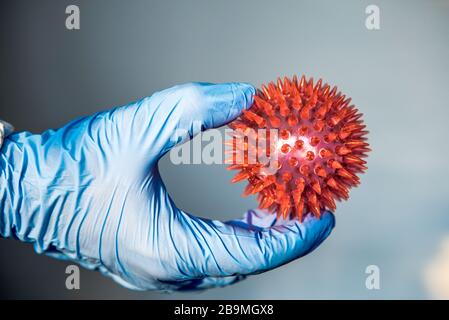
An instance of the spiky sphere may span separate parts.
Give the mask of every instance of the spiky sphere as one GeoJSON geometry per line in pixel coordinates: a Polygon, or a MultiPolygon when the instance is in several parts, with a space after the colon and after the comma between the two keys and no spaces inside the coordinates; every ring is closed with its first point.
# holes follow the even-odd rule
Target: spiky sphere
{"type": "Polygon", "coordinates": [[[358,185],[361,181],[357,175],[367,170],[365,158],[370,149],[365,137],[368,132],[362,120],[362,114],[350,103],[351,99],[319,80],[314,85],[312,77],[308,81],[303,75],[299,81],[295,75],[292,79],[278,79],[276,84],[272,82],[256,92],[253,106],[229,125],[235,131],[231,134],[232,139],[225,143],[233,148],[227,151],[232,155],[226,161],[231,164],[227,169],[239,171],[231,182],[249,180],[243,195],[258,194],[259,208],[266,209],[282,217],[295,216],[302,220],[308,212],[319,217],[322,210],[336,210],[335,200],[348,199],[350,188],[358,185]],[[258,161],[261,153],[266,153],[265,159],[276,159],[273,161],[258,161]],[[251,151],[255,156],[256,161],[250,161],[251,151]],[[266,132],[262,138],[259,132],[266,132]],[[274,130],[276,135],[270,134],[274,130]]]}

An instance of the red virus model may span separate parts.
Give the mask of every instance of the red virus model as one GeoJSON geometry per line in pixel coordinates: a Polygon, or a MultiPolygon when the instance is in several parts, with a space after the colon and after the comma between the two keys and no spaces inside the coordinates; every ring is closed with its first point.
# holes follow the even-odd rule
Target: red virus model
{"type": "Polygon", "coordinates": [[[258,194],[259,208],[268,210],[286,218],[290,216],[303,220],[305,214],[310,212],[319,218],[321,211],[327,209],[332,211],[336,209],[335,200],[348,199],[350,188],[358,185],[360,180],[357,174],[362,173],[367,169],[365,160],[366,154],[369,150],[365,135],[368,133],[362,120],[362,114],[351,104],[351,100],[327,84],[323,84],[321,79],[314,84],[312,77],[308,80],[303,76],[299,82],[295,75],[291,80],[287,78],[277,80],[277,84],[271,83],[256,92],[253,106],[229,125],[233,130],[232,139],[225,143],[232,148],[226,152],[232,155],[225,161],[230,164],[228,170],[239,170],[232,182],[244,180],[250,181],[242,195],[258,194]],[[269,162],[260,160],[263,153],[269,162]]]}

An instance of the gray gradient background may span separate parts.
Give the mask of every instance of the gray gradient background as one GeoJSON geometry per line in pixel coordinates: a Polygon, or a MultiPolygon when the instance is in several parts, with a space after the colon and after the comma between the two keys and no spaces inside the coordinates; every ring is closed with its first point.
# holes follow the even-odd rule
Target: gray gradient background
{"type": "MultiPolygon", "coordinates": [[[[307,74],[339,86],[365,114],[373,150],[369,159],[369,171],[363,176],[361,187],[352,191],[350,201],[338,205],[336,228],[328,240],[309,256],[267,273],[252,277],[236,285],[200,293],[165,294],[128,291],[96,272],[81,270],[81,291],[67,291],[64,284],[66,263],[35,254],[30,245],[0,238],[0,298],[84,298],[181,299],[338,298],[427,298],[428,294],[423,283],[423,271],[443,236],[449,232],[448,166],[449,102],[449,1],[206,1],[99,1],[27,1],[9,0],[0,3],[0,116],[14,124],[18,130],[40,131],[61,126],[73,118],[129,102],[175,84],[192,81],[247,81],[257,86],[281,75],[307,74]],[[364,27],[365,7],[372,3],[379,5],[381,12],[381,31],[369,31],[364,27]],[[81,31],[65,30],[65,6],[78,3],[81,10],[81,31]],[[371,292],[365,288],[365,267],[372,263],[381,268],[381,290],[371,292]]],[[[245,210],[256,206],[256,200],[240,198],[243,186],[229,184],[232,174],[220,165],[173,166],[165,157],[160,164],[162,175],[174,200],[180,208],[201,216],[224,219],[240,216],[245,210]]]]}

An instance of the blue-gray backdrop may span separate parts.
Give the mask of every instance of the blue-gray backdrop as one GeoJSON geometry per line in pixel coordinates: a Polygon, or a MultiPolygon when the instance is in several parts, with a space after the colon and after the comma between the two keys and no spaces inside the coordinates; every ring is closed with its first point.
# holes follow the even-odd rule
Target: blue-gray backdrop
{"type": "MultiPolygon", "coordinates": [[[[364,113],[373,150],[369,158],[369,169],[360,187],[352,191],[350,201],[338,204],[337,225],[332,235],[320,248],[308,256],[270,272],[252,277],[236,285],[200,293],[165,294],[128,291],[93,271],[81,270],[81,291],[67,291],[64,284],[66,263],[35,254],[30,246],[11,240],[0,240],[0,297],[5,298],[129,298],[145,299],[190,298],[196,299],[223,298],[243,299],[272,298],[425,298],[429,296],[423,281],[423,273],[443,236],[449,233],[448,165],[449,151],[449,88],[449,1],[392,1],[374,0],[336,1],[222,1],[190,0],[186,1],[50,0],[33,1],[9,0],[0,3],[0,117],[12,122],[18,129],[36,132],[60,126],[73,118],[129,102],[175,84],[192,81],[247,81],[257,86],[281,75],[306,74],[339,86],[364,113]],[[75,3],[81,8],[81,30],[69,32],[65,27],[65,7],[75,3]],[[365,26],[365,7],[375,3],[380,9],[380,30],[370,31],[365,26]],[[367,290],[365,268],[373,264],[379,266],[381,274],[381,290],[367,290]]],[[[173,198],[180,208],[198,215],[221,219],[238,218],[245,210],[257,206],[254,198],[240,198],[243,186],[229,184],[232,174],[220,165],[194,165],[174,166],[166,156],[160,164],[162,175],[173,198]]]]}

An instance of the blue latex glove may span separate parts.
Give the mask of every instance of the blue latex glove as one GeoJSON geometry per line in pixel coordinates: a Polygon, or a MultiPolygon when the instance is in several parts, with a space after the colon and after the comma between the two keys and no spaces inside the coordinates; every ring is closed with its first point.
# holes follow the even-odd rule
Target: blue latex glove
{"type": "Polygon", "coordinates": [[[131,104],[76,120],[57,130],[48,130],[41,134],[14,133],[6,138],[0,152],[0,235],[4,237],[12,236],[26,242],[32,242],[36,251],[62,259],[73,260],[90,269],[97,269],[128,288],[148,290],[177,290],[200,289],[231,284],[249,275],[266,271],[303,256],[318,246],[329,234],[334,225],[334,216],[326,212],[320,220],[308,216],[302,224],[297,221],[280,221],[262,212],[249,211],[243,219],[225,223],[198,218],[178,209],[167,193],[158,171],[157,161],[175,145],[189,138],[176,135],[177,129],[186,129],[192,137],[200,130],[219,127],[231,121],[252,104],[254,92],[253,86],[238,83],[214,84],[195,83],[173,87],[131,104]],[[203,128],[192,125],[199,121],[203,128]]]}

